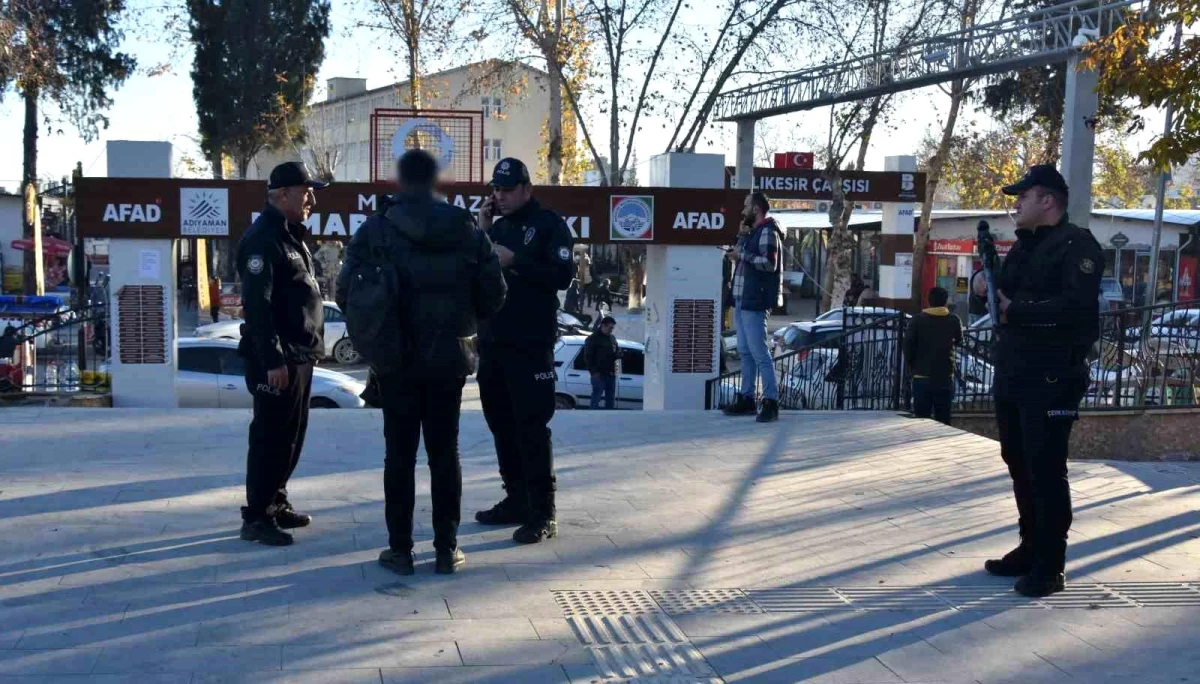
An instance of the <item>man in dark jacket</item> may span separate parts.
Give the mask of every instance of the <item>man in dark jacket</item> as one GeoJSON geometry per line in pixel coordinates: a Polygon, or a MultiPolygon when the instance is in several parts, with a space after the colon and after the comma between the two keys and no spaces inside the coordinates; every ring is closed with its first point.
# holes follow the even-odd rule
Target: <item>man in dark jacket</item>
{"type": "Polygon", "coordinates": [[[590,403],[590,409],[599,409],[602,395],[604,399],[604,408],[610,410],[615,408],[617,361],[620,356],[619,345],[613,333],[616,322],[610,315],[601,320],[599,329],[588,337],[584,346],[585,363],[591,375],[592,391],[590,403]]]}
{"type": "Polygon", "coordinates": [[[398,369],[376,376],[383,410],[386,451],[384,475],[385,513],[390,546],[380,554],[379,563],[400,574],[413,574],[414,470],[422,429],[430,468],[436,573],[451,574],[466,562],[457,545],[462,486],[458,439],[461,399],[465,378],[476,371],[475,337],[479,320],[495,315],[504,302],[506,288],[498,260],[487,237],[467,211],[433,197],[437,166],[429,152],[411,149],[398,162],[399,192],[385,199],[379,213],[369,218],[350,242],[336,288],[343,311],[350,291],[350,275],[362,262],[372,259],[369,235],[389,230],[398,235],[385,259],[395,265],[403,292],[398,327],[406,354],[398,369]]]}
{"type": "Polygon", "coordinates": [[[912,378],[912,395],[914,415],[919,418],[928,418],[932,415],[939,422],[949,425],[951,418],[951,403],[955,392],[953,386],[955,346],[962,342],[962,330],[960,320],[951,314],[947,306],[948,292],[939,286],[929,290],[928,298],[929,308],[925,309],[912,320],[904,339],[904,357],[912,378]]]}
{"type": "Polygon", "coordinates": [[[253,418],[250,425],[247,464],[247,505],[242,510],[241,538],[269,545],[289,545],[294,541],[292,535],[282,530],[308,526],[312,517],[295,511],[288,499],[286,485],[296,467],[306,433],[314,363],[324,355],[324,325],[323,302],[313,274],[313,258],[303,239],[308,230],[303,224],[316,204],[314,191],[325,185],[312,179],[303,164],[290,162],[278,165],[269,176],[268,203],[239,243],[235,262],[241,279],[244,316],[239,352],[246,359],[246,386],[253,396],[253,418]]]}
{"type": "Polygon", "coordinates": [[[528,170],[520,160],[504,159],[495,166],[491,183],[494,192],[480,210],[480,225],[488,230],[510,289],[503,309],[481,328],[478,381],[484,414],[494,437],[500,473],[507,494],[494,508],[475,514],[481,524],[520,524],[513,537],[518,543],[536,543],[557,535],[555,499],[556,482],[549,424],[555,409],[555,372],[553,351],[557,336],[558,292],[568,287],[574,275],[571,232],[560,215],[542,207],[534,197],[528,170]]]}
{"type": "Polygon", "coordinates": [[[1002,456],[1010,471],[1019,515],[1020,545],[1001,559],[987,561],[984,568],[994,575],[1020,577],[1014,589],[1032,598],[1064,590],[1067,535],[1072,519],[1067,467],[1069,435],[1090,381],[1087,354],[1099,336],[1099,285],[1104,265],[1101,247],[1091,233],[1070,223],[1066,214],[1068,188],[1063,178],[1052,165],[1033,166],[1019,182],[1002,188],[1005,194],[1018,196],[1013,211],[1018,240],[1001,265],[996,284],[1000,323],[995,336],[995,401],[1002,456]]]}

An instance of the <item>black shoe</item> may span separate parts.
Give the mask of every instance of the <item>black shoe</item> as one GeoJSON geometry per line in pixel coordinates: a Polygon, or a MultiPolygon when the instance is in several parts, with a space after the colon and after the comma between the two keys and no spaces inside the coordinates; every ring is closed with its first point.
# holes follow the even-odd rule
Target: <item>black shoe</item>
{"type": "Polygon", "coordinates": [[[746,395],[738,394],[734,402],[723,410],[724,414],[730,416],[737,416],[752,415],[757,412],[754,399],[746,395]]]}
{"type": "Polygon", "coordinates": [[[984,564],[985,570],[990,574],[1002,577],[1022,577],[1032,572],[1034,556],[1032,547],[1023,543],[1001,558],[988,560],[984,564]]]}
{"type": "Polygon", "coordinates": [[[777,400],[768,399],[764,399],[760,410],[755,422],[762,423],[772,422],[778,420],[779,414],[779,406],[777,400]]]}
{"type": "Polygon", "coordinates": [[[241,529],[240,536],[243,540],[252,541],[271,546],[285,546],[293,544],[294,540],[293,536],[280,528],[273,517],[265,517],[254,521],[244,521],[241,529]]]}
{"type": "Polygon", "coordinates": [[[453,574],[465,564],[465,554],[460,550],[456,548],[452,550],[438,550],[436,554],[435,567],[436,574],[453,574]]]}
{"type": "Polygon", "coordinates": [[[1024,576],[1017,580],[1014,586],[1014,590],[1025,597],[1034,598],[1046,597],[1065,590],[1065,574],[1060,572],[1051,574],[1036,573],[1024,576]]]}
{"type": "Polygon", "coordinates": [[[307,527],[312,523],[312,516],[302,513],[296,511],[288,506],[277,511],[274,516],[275,520],[280,528],[285,529],[293,529],[307,527]]]}
{"type": "Polygon", "coordinates": [[[475,515],[476,521],[484,525],[518,525],[523,523],[526,517],[520,507],[511,496],[506,496],[506,498],[488,510],[478,511],[475,515]]]}
{"type": "Polygon", "coordinates": [[[549,520],[536,522],[523,525],[515,531],[513,537],[514,541],[524,544],[535,544],[557,536],[558,529],[556,520],[551,519],[549,520]]]}
{"type": "Polygon", "coordinates": [[[380,565],[400,575],[414,575],[414,562],[412,552],[397,551],[389,548],[384,550],[380,553],[378,561],[380,565]]]}

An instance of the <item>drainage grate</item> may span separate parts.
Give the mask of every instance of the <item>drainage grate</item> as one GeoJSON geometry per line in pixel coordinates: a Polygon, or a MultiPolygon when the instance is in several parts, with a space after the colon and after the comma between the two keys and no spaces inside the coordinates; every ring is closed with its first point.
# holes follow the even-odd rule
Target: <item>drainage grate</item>
{"type": "Polygon", "coordinates": [[[1119,596],[1132,601],[1140,607],[1200,607],[1200,582],[1107,582],[1103,585],[1119,596]]]}
{"type": "Polygon", "coordinates": [[[696,648],[689,644],[643,644],[639,645],[604,646],[589,648],[594,662],[603,679],[628,679],[637,678],[641,681],[648,677],[677,676],[712,677],[717,674],[696,648]]]}
{"type": "Polygon", "coordinates": [[[828,587],[811,587],[807,588],[789,588],[758,590],[751,590],[747,592],[750,599],[767,612],[803,612],[847,609],[851,607],[845,597],[828,587]]]}
{"type": "Polygon", "coordinates": [[[638,590],[603,591],[572,590],[557,590],[552,593],[566,616],[635,615],[662,613],[656,602],[644,591],[638,590]]]}
{"type": "Polygon", "coordinates": [[[577,639],[584,645],[594,646],[647,643],[687,643],[687,638],[677,626],[667,616],[659,614],[637,615],[577,616],[566,618],[577,639]]]}
{"type": "Polygon", "coordinates": [[[649,592],[665,613],[674,615],[693,614],[758,614],[764,611],[739,589],[713,589],[711,590],[654,590],[649,592]]]}

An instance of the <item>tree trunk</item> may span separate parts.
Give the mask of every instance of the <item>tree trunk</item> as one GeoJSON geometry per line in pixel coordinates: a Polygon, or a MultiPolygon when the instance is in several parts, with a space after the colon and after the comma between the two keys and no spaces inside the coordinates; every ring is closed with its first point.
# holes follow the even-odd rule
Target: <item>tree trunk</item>
{"type": "Polygon", "coordinates": [[[223,160],[222,154],[218,152],[212,155],[211,161],[212,169],[212,175],[213,179],[220,180],[224,179],[223,160]]]}
{"type": "Polygon", "coordinates": [[[23,177],[22,186],[23,208],[23,234],[34,243],[33,250],[25,253],[24,266],[24,293],[40,295],[44,292],[43,254],[41,228],[38,213],[38,186],[37,165],[38,113],[37,109],[39,90],[36,86],[31,86],[24,91],[25,115],[23,145],[23,177]]]}
{"type": "Polygon", "coordinates": [[[964,82],[956,79],[951,86],[951,105],[937,150],[929,165],[926,184],[926,198],[922,207],[919,227],[914,237],[913,254],[913,269],[912,291],[919,309],[925,294],[922,290],[924,279],[923,272],[929,237],[931,230],[931,215],[935,197],[949,152],[954,130],[964,96],[964,82]]]}
{"type": "MultiPolygon", "coordinates": [[[[548,72],[549,100],[549,112],[547,122],[547,154],[546,163],[549,185],[560,185],[563,165],[563,115],[562,88],[558,69],[550,68],[548,72]]],[[[547,46],[546,57],[557,61],[560,53],[559,44],[561,33],[557,33],[547,46]]],[[[559,18],[561,22],[561,9],[559,9],[559,18]]]]}
{"type": "Polygon", "coordinates": [[[411,108],[416,109],[420,109],[421,105],[420,90],[420,82],[419,47],[418,36],[413,34],[409,42],[409,46],[408,55],[410,67],[409,89],[410,103],[411,108]]]}
{"type": "Polygon", "coordinates": [[[642,308],[644,301],[644,294],[642,283],[645,272],[644,261],[641,257],[644,253],[644,247],[624,246],[621,251],[626,273],[628,294],[628,311],[642,308]]]}

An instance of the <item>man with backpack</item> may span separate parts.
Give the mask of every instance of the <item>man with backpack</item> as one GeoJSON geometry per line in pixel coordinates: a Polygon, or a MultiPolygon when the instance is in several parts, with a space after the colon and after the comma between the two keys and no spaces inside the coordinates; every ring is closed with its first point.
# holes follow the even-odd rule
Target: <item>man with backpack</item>
{"type": "Polygon", "coordinates": [[[373,367],[383,411],[386,452],[384,475],[385,511],[390,546],[379,555],[380,564],[402,575],[413,575],[413,523],[416,455],[423,430],[430,471],[436,573],[452,574],[466,562],[456,543],[460,519],[462,486],[458,441],[461,396],[466,377],[476,372],[475,337],[479,321],[500,311],[507,289],[492,243],[466,210],[451,205],[432,194],[438,170],[433,156],[422,150],[409,150],[398,161],[399,192],[382,200],[379,211],[361,226],[349,244],[335,290],[355,347],[373,367]]]}

